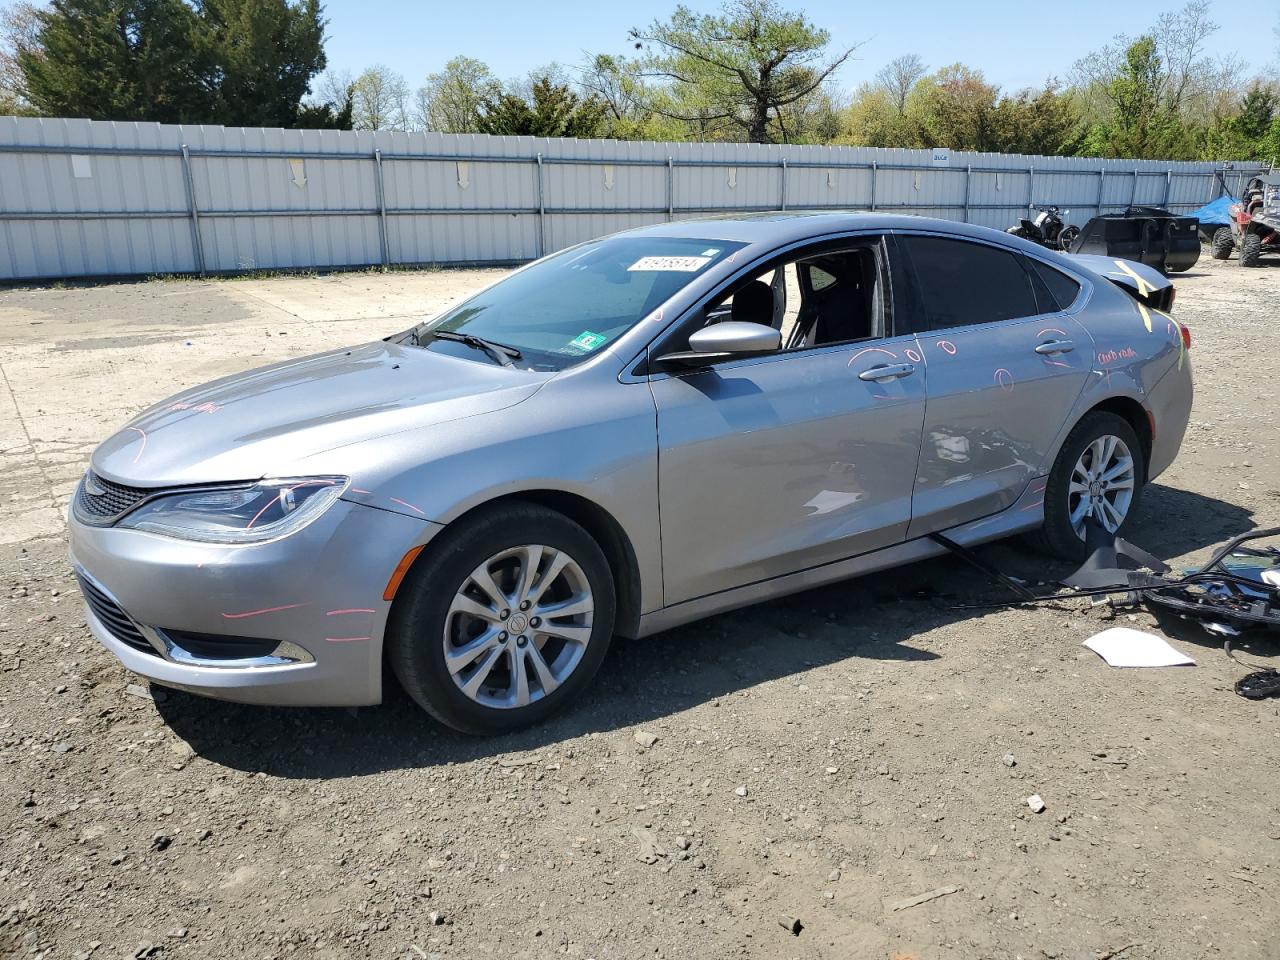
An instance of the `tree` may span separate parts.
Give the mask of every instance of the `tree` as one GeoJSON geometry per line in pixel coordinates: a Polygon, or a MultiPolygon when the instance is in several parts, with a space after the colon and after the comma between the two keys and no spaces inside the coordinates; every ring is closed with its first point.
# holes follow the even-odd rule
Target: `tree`
{"type": "Polygon", "coordinates": [[[200,0],[201,22],[211,61],[216,65],[216,91],[214,109],[218,122],[229,125],[290,127],[299,116],[299,106],[312,80],[326,65],[323,43],[324,26],[319,0],[299,0],[297,4],[284,0],[200,0]]]}
{"type": "Polygon", "coordinates": [[[885,93],[900,115],[904,113],[908,96],[918,81],[926,75],[927,68],[924,62],[918,55],[908,54],[896,58],[880,70],[875,76],[875,85],[885,93]]]}
{"type": "Polygon", "coordinates": [[[828,32],[813,25],[802,14],[786,11],[774,0],[728,0],[718,14],[698,15],[681,4],[667,22],[655,21],[646,29],[632,29],[629,37],[647,53],[642,59],[643,75],[661,80],[668,88],[668,97],[654,100],[654,109],[680,120],[699,123],[719,118],[740,129],[750,142],[770,142],[770,121],[780,109],[801,100],[825,83],[853,52],[852,46],[828,59],[823,56],[831,38],[828,32]],[[681,109],[681,100],[690,93],[710,107],[710,111],[681,109]]]}
{"type": "Polygon", "coordinates": [[[496,98],[484,102],[479,119],[479,132],[497,135],[520,135],[546,137],[570,137],[585,138],[598,136],[605,121],[606,108],[602,102],[594,98],[581,99],[564,84],[556,84],[546,76],[533,82],[530,102],[513,93],[504,93],[496,98]]]}
{"type": "Polygon", "coordinates": [[[1216,57],[1206,53],[1209,38],[1220,28],[1209,16],[1209,0],[1190,0],[1181,9],[1163,14],[1142,37],[1116,36],[1111,44],[1077,61],[1072,72],[1076,100],[1090,130],[1082,148],[1092,155],[1133,156],[1131,149],[1172,152],[1142,154],[1167,159],[1192,159],[1197,153],[1196,141],[1206,142],[1206,128],[1218,127],[1238,102],[1242,64],[1234,56],[1216,57]],[[1151,111],[1147,119],[1137,117],[1134,109],[1151,111]],[[1107,142],[1112,134],[1121,137],[1124,144],[1107,142]]]}
{"type": "Polygon", "coordinates": [[[924,147],[945,146],[953,149],[987,151],[998,149],[998,131],[994,114],[999,91],[997,87],[987,82],[981,72],[956,62],[917,82],[908,97],[904,116],[918,132],[919,145],[924,147]]]}
{"type": "Polygon", "coordinates": [[[18,61],[18,53],[25,49],[34,49],[38,43],[38,8],[31,3],[19,2],[0,11],[0,114],[20,114],[30,112],[31,108],[24,93],[25,85],[18,61]]]}
{"type": "Polygon", "coordinates": [[[840,141],[861,146],[886,147],[906,147],[915,145],[905,132],[903,119],[890,95],[879,85],[864,84],[856,90],[849,106],[843,113],[840,141]]]}
{"type": "Polygon", "coordinates": [[[367,69],[357,77],[352,86],[353,100],[353,125],[355,129],[379,130],[384,129],[405,130],[409,127],[408,108],[408,87],[403,77],[386,66],[376,65],[367,69]]]}
{"type": "Polygon", "coordinates": [[[26,98],[43,115],[169,122],[208,122],[214,119],[214,101],[208,81],[211,65],[204,59],[208,48],[196,12],[180,0],[54,0],[49,9],[38,11],[37,45],[20,49],[16,55],[26,98]]]}
{"type": "Polygon", "coordinates": [[[448,61],[442,71],[427,75],[425,85],[417,92],[415,121],[424,129],[445,133],[470,133],[478,131],[481,107],[485,101],[497,99],[502,93],[501,85],[483,62],[460,55],[448,61]]]}
{"type": "Polygon", "coordinates": [[[1002,96],[995,106],[992,126],[996,148],[1001,152],[1046,155],[1071,155],[1078,152],[1084,133],[1077,104],[1071,93],[1062,91],[1056,81],[1051,80],[1040,90],[1024,90],[1012,96],[1002,96]]]}
{"type": "Polygon", "coordinates": [[[312,78],[325,64],[319,0],[204,0],[194,4],[179,0],[54,0],[49,8],[35,11],[32,30],[15,48],[22,93],[33,109],[45,115],[103,119],[291,126],[312,78]]]}
{"type": "Polygon", "coordinates": [[[1141,37],[1128,47],[1120,72],[1105,85],[1104,91],[1112,106],[1111,117],[1091,129],[1085,145],[1086,152],[1101,156],[1146,159],[1182,159],[1192,152],[1186,130],[1172,102],[1161,95],[1166,88],[1164,67],[1154,37],[1141,37]]]}
{"type": "Polygon", "coordinates": [[[313,100],[304,103],[299,109],[294,126],[303,129],[329,129],[352,130],[354,122],[354,86],[350,85],[337,98],[313,100]]]}

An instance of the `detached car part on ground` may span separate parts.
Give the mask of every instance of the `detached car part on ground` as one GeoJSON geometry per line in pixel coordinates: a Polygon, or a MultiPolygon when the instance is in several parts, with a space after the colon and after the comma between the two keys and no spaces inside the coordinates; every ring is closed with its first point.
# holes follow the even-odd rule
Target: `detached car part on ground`
{"type": "Polygon", "coordinates": [[[381,701],[384,662],[423,708],[456,729],[490,733],[534,723],[573,698],[591,680],[615,634],[638,637],[740,606],[1014,534],[1032,533],[1054,554],[1082,558],[1088,518],[1114,533],[1136,512],[1144,486],[1175,459],[1193,403],[1187,330],[1170,317],[1174,287],[1151,268],[1112,258],[1065,255],[989,229],[910,216],[793,213],[663,224],[584,243],[524,267],[434,319],[378,342],[275,365],[200,386],[153,406],[99,446],[72,503],[69,539],[93,634],[129,669],[171,687],[248,703],[357,706],[381,701]]]}
{"type": "Polygon", "coordinates": [[[1237,247],[1240,265],[1247,267],[1259,266],[1262,255],[1280,252],[1280,173],[1271,173],[1252,178],[1248,181],[1239,202],[1230,206],[1232,224],[1230,228],[1218,228],[1214,233],[1212,241],[1212,255],[1215,259],[1224,260],[1230,257],[1233,249],[1237,247]]]}

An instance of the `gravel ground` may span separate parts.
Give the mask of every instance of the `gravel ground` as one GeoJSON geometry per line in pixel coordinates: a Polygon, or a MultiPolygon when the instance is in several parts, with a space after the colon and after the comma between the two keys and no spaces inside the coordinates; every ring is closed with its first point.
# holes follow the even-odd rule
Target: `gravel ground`
{"type": "MultiPolygon", "coordinates": [[[[151,688],[129,675],[89,637],[66,562],[61,510],[93,444],[134,411],[190,383],[289,356],[388,333],[498,274],[491,272],[430,272],[0,290],[0,821],[0,956],[57,957],[718,958],[1278,958],[1280,701],[1246,702],[1230,690],[1242,671],[1199,629],[1165,624],[1197,667],[1144,671],[1111,670],[1079,643],[1111,623],[1157,628],[1154,618],[1073,601],[1035,610],[955,610],[955,604],[1002,598],[982,576],[946,559],[833,586],[614,647],[590,696],[577,708],[533,731],[498,739],[467,739],[434,726],[394,690],[384,706],[356,711],[252,709],[151,688]]],[[[1193,328],[1198,395],[1182,457],[1150,490],[1132,539],[1178,565],[1252,525],[1280,524],[1276,324],[1280,262],[1251,272],[1206,258],[1178,280],[1177,316],[1193,328]]],[[[1063,573],[1013,544],[984,548],[990,560],[1033,577],[1063,573]]],[[[1280,647],[1265,637],[1249,644],[1253,657],[1274,662],[1280,647]]]]}

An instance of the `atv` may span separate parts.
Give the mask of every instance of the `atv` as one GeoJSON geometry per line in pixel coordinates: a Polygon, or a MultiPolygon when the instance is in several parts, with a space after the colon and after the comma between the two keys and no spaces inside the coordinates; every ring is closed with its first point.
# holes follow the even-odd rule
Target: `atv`
{"type": "Polygon", "coordinates": [[[1274,172],[1251,178],[1243,191],[1241,200],[1230,208],[1232,223],[1230,238],[1217,231],[1213,238],[1213,257],[1225,260],[1230,254],[1232,245],[1238,245],[1239,265],[1246,267],[1259,266],[1259,259],[1263,254],[1280,252],[1280,173],[1274,172]]]}
{"type": "Polygon", "coordinates": [[[1025,238],[1054,250],[1068,251],[1080,232],[1079,228],[1065,223],[1064,218],[1070,211],[1062,211],[1056,206],[1039,207],[1033,204],[1028,207],[1039,212],[1033,219],[1020,219],[1019,223],[1007,228],[1006,233],[1025,238]]]}

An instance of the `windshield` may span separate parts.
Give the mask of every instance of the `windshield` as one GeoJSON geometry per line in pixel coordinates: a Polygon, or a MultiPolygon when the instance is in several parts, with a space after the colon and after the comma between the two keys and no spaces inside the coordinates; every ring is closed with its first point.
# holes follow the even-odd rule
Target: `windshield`
{"type": "Polygon", "coordinates": [[[463,334],[517,350],[517,366],[555,371],[578,363],[608,346],[691,281],[745,244],[714,240],[642,236],[605,238],[548,257],[514,274],[412,331],[418,345],[485,362],[496,362],[491,353],[472,348],[458,337],[435,339],[433,332],[463,334]]]}

